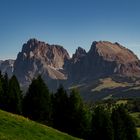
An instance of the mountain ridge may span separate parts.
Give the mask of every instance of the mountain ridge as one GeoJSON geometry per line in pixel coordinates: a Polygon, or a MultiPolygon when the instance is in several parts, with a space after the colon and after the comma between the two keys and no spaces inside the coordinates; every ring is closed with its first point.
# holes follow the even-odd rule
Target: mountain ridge
{"type": "MultiPolygon", "coordinates": [[[[128,77],[132,78],[137,77],[137,79],[140,79],[140,61],[136,55],[130,50],[120,44],[116,42],[112,43],[108,41],[94,41],[88,51],[80,47],[78,47],[74,53],[71,58],[66,49],[59,45],[51,45],[42,41],[38,41],[38,40],[33,38],[28,40],[27,42],[23,44],[21,52],[19,52],[15,61],[13,61],[12,74],[15,74],[19,81],[22,87],[27,87],[31,83],[32,79],[36,77],[40,74],[44,80],[51,89],[56,90],[60,84],[63,84],[68,90],[70,87],[81,87],[82,84],[81,92],[85,94],[87,92],[92,93],[93,89],[97,83],[95,81],[109,77],[114,79],[115,78],[115,82],[118,78],[117,77],[121,77],[124,81],[129,82],[128,77]],[[95,85],[91,84],[95,82],[95,85]],[[83,84],[85,87],[83,88],[83,84]]],[[[0,65],[4,62],[1,60],[0,65]]]]}

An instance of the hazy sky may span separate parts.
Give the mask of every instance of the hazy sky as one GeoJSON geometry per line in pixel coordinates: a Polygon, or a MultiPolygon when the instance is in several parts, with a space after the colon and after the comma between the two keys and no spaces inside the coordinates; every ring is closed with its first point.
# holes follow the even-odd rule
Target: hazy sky
{"type": "Polygon", "coordinates": [[[83,47],[88,51],[91,45],[94,40],[107,40],[113,42],[118,42],[134,51],[140,58],[140,0],[0,0],[0,59],[15,58],[18,52],[21,51],[22,45],[24,43],[30,38],[36,38],[42,41],[47,42],[51,44],[56,44],[63,45],[67,49],[70,54],[74,53],[75,49],[79,46],[83,47]]]}

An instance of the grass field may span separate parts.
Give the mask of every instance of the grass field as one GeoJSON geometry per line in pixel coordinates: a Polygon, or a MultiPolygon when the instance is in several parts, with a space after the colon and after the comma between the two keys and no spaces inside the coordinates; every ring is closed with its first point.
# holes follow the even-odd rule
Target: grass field
{"type": "Polygon", "coordinates": [[[107,88],[109,89],[113,89],[119,87],[124,87],[128,86],[128,83],[119,83],[115,81],[114,81],[110,78],[106,78],[104,79],[100,79],[100,83],[102,84],[99,84],[96,88],[92,89],[92,92],[96,91],[100,91],[107,88]]]}
{"type": "Polygon", "coordinates": [[[51,128],[40,124],[32,121],[20,116],[5,112],[0,110],[0,140],[78,140],[78,138],[75,138],[66,134],[51,128]]]}

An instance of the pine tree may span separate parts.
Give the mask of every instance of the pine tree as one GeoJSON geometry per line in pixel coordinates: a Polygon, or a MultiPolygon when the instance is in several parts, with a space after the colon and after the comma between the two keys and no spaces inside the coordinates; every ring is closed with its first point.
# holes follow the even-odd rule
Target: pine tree
{"type": "Polygon", "coordinates": [[[21,114],[21,108],[22,110],[21,106],[22,100],[22,96],[19,83],[16,77],[14,76],[13,75],[9,81],[9,85],[7,93],[7,106],[6,110],[14,113],[21,114]]]}
{"type": "Polygon", "coordinates": [[[9,88],[9,80],[8,75],[6,72],[2,79],[3,93],[3,109],[9,111],[9,108],[8,110],[9,107],[8,102],[9,94],[9,90],[8,92],[9,88]]]}
{"type": "Polygon", "coordinates": [[[114,106],[112,113],[112,117],[111,117],[112,119],[114,131],[114,140],[136,140],[137,138],[137,133],[135,125],[133,121],[133,120],[125,109],[124,109],[123,105],[115,107],[114,106]]]}
{"type": "Polygon", "coordinates": [[[9,86],[8,88],[9,84],[8,86],[9,82],[9,81],[7,73],[5,73],[4,77],[1,73],[0,71],[0,75],[1,87],[1,91],[2,89],[0,96],[0,108],[4,110],[7,110],[8,112],[8,99],[7,101],[8,97],[8,90],[9,86]]]}
{"type": "Polygon", "coordinates": [[[50,122],[51,112],[51,103],[50,94],[48,88],[42,79],[39,75],[37,79],[33,79],[33,80],[30,86],[29,87],[28,91],[25,97],[24,96],[23,107],[23,112],[25,116],[30,118],[31,119],[47,124],[51,123],[50,122]]]}
{"type": "Polygon", "coordinates": [[[73,89],[70,94],[69,101],[69,106],[68,111],[69,109],[68,119],[69,117],[68,121],[68,125],[70,134],[71,134],[78,137],[85,138],[87,139],[90,131],[91,115],[91,114],[88,108],[84,103],[77,89],[73,89]]]}
{"type": "Polygon", "coordinates": [[[92,120],[92,125],[91,138],[97,140],[95,139],[100,140],[113,140],[114,138],[114,136],[112,124],[110,117],[110,112],[107,110],[102,106],[97,106],[94,110],[92,120]]]}
{"type": "Polygon", "coordinates": [[[67,93],[62,85],[61,84],[59,88],[58,88],[56,93],[54,94],[53,99],[53,124],[54,128],[56,128],[62,131],[65,131],[66,133],[67,129],[67,116],[68,112],[67,114],[68,110],[68,97],[67,93]]]}
{"type": "Polygon", "coordinates": [[[0,79],[0,108],[3,109],[3,90],[1,77],[0,79]]]}

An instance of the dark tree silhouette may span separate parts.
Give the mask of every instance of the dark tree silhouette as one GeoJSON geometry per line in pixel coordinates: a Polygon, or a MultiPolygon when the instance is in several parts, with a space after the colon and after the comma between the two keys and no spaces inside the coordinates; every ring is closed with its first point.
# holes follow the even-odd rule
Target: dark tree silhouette
{"type": "Polygon", "coordinates": [[[110,112],[107,110],[102,106],[97,106],[94,110],[92,120],[92,129],[91,138],[97,140],[113,140],[114,138],[112,123],[112,122],[110,118],[110,112]]]}
{"type": "Polygon", "coordinates": [[[112,118],[114,133],[114,140],[136,140],[137,138],[137,134],[136,127],[133,121],[133,120],[126,110],[125,110],[123,105],[119,106],[117,106],[113,108],[112,115],[111,119],[112,118]]]}
{"type": "Polygon", "coordinates": [[[66,131],[67,129],[67,122],[68,124],[67,120],[68,104],[68,98],[67,93],[63,87],[61,84],[57,91],[54,95],[52,100],[53,102],[53,126],[58,129],[62,131],[66,131]]]}
{"type": "Polygon", "coordinates": [[[14,76],[13,75],[9,81],[9,85],[7,93],[7,111],[13,112],[14,113],[21,114],[21,109],[22,109],[21,105],[22,101],[22,96],[20,86],[18,81],[16,77],[14,76]]]}
{"type": "Polygon", "coordinates": [[[39,75],[37,79],[33,79],[33,80],[30,86],[29,87],[28,91],[25,97],[24,96],[23,105],[23,111],[24,115],[30,118],[31,119],[47,124],[49,124],[51,115],[51,101],[50,94],[48,88],[42,79],[39,75]]]}
{"type": "Polygon", "coordinates": [[[68,119],[68,123],[69,133],[75,136],[83,138],[88,138],[89,133],[90,131],[91,117],[92,117],[90,112],[88,108],[84,103],[80,95],[78,90],[77,89],[73,89],[70,94],[69,101],[69,106],[68,111],[69,109],[68,119]]]}

